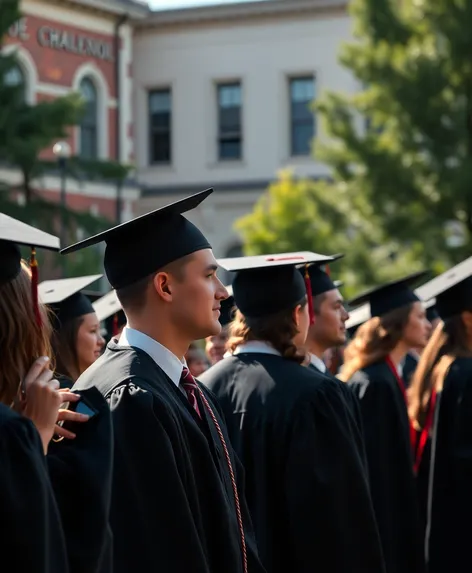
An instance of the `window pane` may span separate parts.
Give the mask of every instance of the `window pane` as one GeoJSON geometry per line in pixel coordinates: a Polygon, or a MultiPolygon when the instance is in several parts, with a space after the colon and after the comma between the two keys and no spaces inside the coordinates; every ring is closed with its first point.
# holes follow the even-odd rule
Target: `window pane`
{"type": "Polygon", "coordinates": [[[12,87],[20,85],[24,83],[24,75],[20,67],[15,65],[6,72],[5,77],[5,84],[12,87]]]}
{"type": "Polygon", "coordinates": [[[97,90],[93,81],[89,78],[84,78],[80,84],[80,92],[85,102],[85,106],[83,115],[81,119],[80,128],[80,156],[86,159],[98,159],[98,103],[97,90]]]}
{"type": "Polygon", "coordinates": [[[162,89],[149,92],[149,127],[150,131],[149,142],[149,159],[150,163],[171,163],[171,138],[172,116],[172,102],[170,89],[162,89]]]}
{"type": "Polygon", "coordinates": [[[309,155],[311,151],[311,143],[315,133],[315,129],[314,116],[311,107],[312,102],[315,96],[314,77],[306,77],[302,78],[295,78],[290,80],[290,110],[291,132],[291,155],[309,155]]]}
{"type": "Polygon", "coordinates": [[[218,116],[218,159],[240,159],[242,155],[242,137],[241,114],[242,97],[240,83],[235,83],[231,84],[224,84],[217,86],[218,116]]]}

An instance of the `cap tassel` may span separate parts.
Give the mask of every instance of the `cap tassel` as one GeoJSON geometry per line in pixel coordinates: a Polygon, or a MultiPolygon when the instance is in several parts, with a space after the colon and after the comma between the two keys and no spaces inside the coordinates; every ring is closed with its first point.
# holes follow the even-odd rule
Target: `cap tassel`
{"type": "Polygon", "coordinates": [[[113,318],[112,331],[112,336],[114,337],[118,336],[118,329],[119,331],[118,322],[118,315],[116,312],[113,318]]]}
{"type": "Polygon", "coordinates": [[[31,287],[33,307],[33,311],[37,325],[41,329],[42,321],[39,306],[38,294],[39,274],[38,263],[36,257],[36,249],[32,247],[31,252],[30,262],[31,276],[31,287]]]}
{"type": "Polygon", "coordinates": [[[330,266],[327,264],[325,267],[325,271],[329,278],[331,275],[330,266]]]}
{"type": "Polygon", "coordinates": [[[315,321],[314,309],[313,304],[312,287],[310,277],[308,270],[308,266],[306,263],[305,268],[305,273],[304,278],[306,289],[307,294],[308,308],[310,320],[310,325],[313,325],[315,321]]]}

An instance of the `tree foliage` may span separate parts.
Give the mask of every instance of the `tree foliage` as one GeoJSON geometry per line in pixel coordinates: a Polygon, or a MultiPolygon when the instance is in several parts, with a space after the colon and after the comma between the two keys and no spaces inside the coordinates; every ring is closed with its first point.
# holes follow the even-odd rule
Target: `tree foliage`
{"type": "Polygon", "coordinates": [[[340,63],[354,75],[362,89],[351,95],[329,92],[323,94],[314,106],[321,119],[323,137],[315,145],[316,158],[331,167],[331,181],[323,183],[291,182],[292,188],[286,194],[299,193],[299,207],[305,214],[302,219],[293,216],[293,212],[281,213],[283,203],[277,191],[282,182],[269,190],[269,194],[239,226],[249,251],[298,249],[306,245],[306,231],[297,232],[299,224],[313,217],[328,217],[311,228],[311,244],[324,252],[343,246],[341,235],[351,228],[350,238],[343,245],[347,254],[343,267],[345,273],[356,276],[356,284],[368,284],[384,280],[386,276],[424,266],[438,270],[469,255],[472,229],[472,51],[472,0],[405,0],[399,3],[388,0],[352,0],[351,5],[355,40],[343,46],[340,52],[340,63]],[[294,226],[289,240],[278,237],[272,225],[283,226],[294,226]],[[451,224],[463,238],[462,245],[453,245],[448,241],[451,224]],[[275,223],[269,215],[268,204],[272,205],[272,216],[288,219],[284,224],[275,223]],[[333,209],[323,213],[320,204],[334,199],[333,209]],[[260,236],[272,237],[273,243],[261,243],[260,236]],[[259,226],[269,231],[253,232],[259,226]]]}

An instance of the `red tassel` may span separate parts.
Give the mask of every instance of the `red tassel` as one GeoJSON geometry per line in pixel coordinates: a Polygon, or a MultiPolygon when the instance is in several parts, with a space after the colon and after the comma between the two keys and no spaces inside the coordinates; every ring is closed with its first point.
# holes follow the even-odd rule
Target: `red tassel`
{"type": "Polygon", "coordinates": [[[37,325],[40,329],[42,326],[42,321],[39,306],[38,294],[39,274],[38,263],[36,257],[36,251],[34,247],[31,250],[30,266],[31,272],[31,287],[33,307],[33,311],[37,325]]]}
{"type": "Polygon", "coordinates": [[[314,313],[313,302],[312,289],[311,282],[308,270],[308,265],[305,265],[305,275],[304,277],[307,295],[309,315],[310,319],[310,325],[313,325],[315,321],[315,317],[314,313]]]}
{"type": "Polygon", "coordinates": [[[118,322],[118,315],[116,312],[113,318],[112,332],[112,336],[114,337],[118,336],[118,329],[119,331],[118,322]]]}
{"type": "Polygon", "coordinates": [[[325,271],[328,276],[330,277],[331,275],[330,268],[328,264],[325,267],[325,271]]]}

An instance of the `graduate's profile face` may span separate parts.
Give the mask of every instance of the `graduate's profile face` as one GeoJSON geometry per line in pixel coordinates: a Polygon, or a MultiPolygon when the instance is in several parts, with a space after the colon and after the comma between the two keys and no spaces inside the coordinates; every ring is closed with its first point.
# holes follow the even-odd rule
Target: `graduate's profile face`
{"type": "Polygon", "coordinates": [[[426,345],[430,336],[431,330],[431,325],[427,318],[425,309],[421,302],[418,301],[413,304],[409,315],[408,320],[403,332],[403,340],[408,347],[413,348],[424,348],[426,345]]]}
{"type": "Polygon", "coordinates": [[[298,332],[295,336],[293,341],[296,346],[303,346],[305,343],[307,338],[310,322],[310,317],[309,313],[308,304],[298,305],[294,310],[294,316],[293,316],[298,332]]]}
{"type": "Polygon", "coordinates": [[[220,333],[221,327],[219,321],[221,301],[229,297],[227,292],[217,275],[218,265],[211,249],[205,249],[193,253],[186,263],[183,275],[180,281],[173,281],[171,290],[172,294],[172,312],[175,322],[180,324],[191,340],[196,340],[220,333]]]}
{"type": "Polygon", "coordinates": [[[83,316],[83,319],[77,332],[76,346],[79,369],[80,373],[84,372],[87,368],[93,364],[101,354],[104,346],[105,342],[100,332],[100,324],[95,313],[90,313],[83,316]]]}
{"type": "Polygon", "coordinates": [[[315,319],[315,323],[310,327],[309,338],[325,348],[326,349],[342,345],[346,342],[346,329],[345,324],[349,317],[349,315],[344,306],[343,298],[338,289],[334,289],[326,292],[321,295],[319,304],[314,304],[317,309],[315,319]]]}

